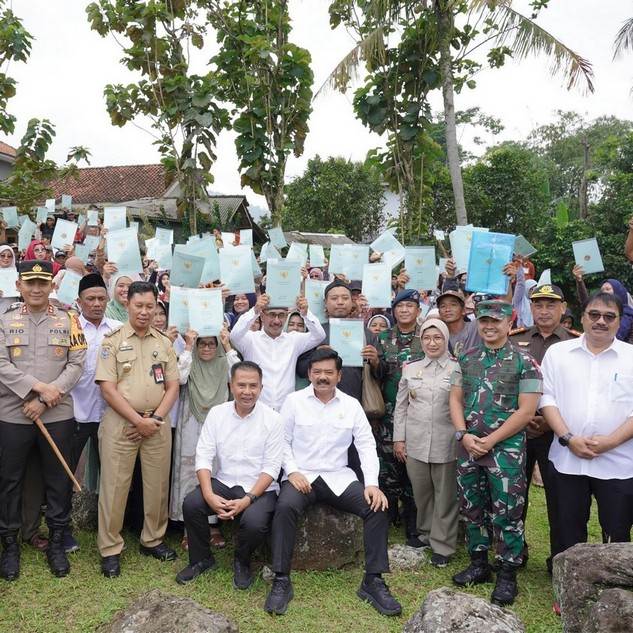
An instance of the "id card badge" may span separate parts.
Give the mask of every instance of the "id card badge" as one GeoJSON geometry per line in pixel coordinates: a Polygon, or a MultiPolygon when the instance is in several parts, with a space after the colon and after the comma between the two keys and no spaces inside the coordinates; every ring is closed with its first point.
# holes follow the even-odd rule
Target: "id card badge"
{"type": "Polygon", "coordinates": [[[162,364],[154,364],[151,368],[152,375],[156,384],[163,384],[165,381],[164,372],[162,364]]]}

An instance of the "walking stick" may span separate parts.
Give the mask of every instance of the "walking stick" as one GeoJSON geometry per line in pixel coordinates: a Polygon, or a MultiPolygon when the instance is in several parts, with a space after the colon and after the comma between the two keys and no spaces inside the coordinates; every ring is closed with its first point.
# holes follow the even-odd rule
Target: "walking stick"
{"type": "Polygon", "coordinates": [[[50,434],[39,417],[35,419],[35,423],[48,442],[51,448],[71,480],[74,486],[75,491],[81,492],[81,487],[58,448],[50,434]]]}

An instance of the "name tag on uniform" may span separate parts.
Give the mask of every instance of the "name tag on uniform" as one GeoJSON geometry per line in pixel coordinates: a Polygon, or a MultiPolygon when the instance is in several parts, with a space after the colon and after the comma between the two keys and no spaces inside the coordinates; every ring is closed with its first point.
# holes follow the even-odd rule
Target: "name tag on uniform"
{"type": "Polygon", "coordinates": [[[163,368],[161,364],[154,364],[151,368],[151,372],[153,376],[154,380],[156,384],[164,384],[165,380],[163,368]]]}

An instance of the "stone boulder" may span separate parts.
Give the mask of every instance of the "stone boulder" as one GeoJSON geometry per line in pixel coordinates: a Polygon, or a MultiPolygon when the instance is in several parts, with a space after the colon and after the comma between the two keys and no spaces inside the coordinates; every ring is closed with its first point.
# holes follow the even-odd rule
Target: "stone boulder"
{"type": "Polygon", "coordinates": [[[337,510],[328,505],[316,504],[308,508],[298,526],[292,568],[298,570],[316,570],[339,569],[358,565],[363,559],[363,521],[354,515],[337,510]]]}
{"type": "Polygon", "coordinates": [[[78,530],[82,530],[93,531],[97,529],[98,525],[98,495],[84,488],[81,492],[74,493],[72,499],[71,522],[74,528],[78,530]]]}
{"type": "Polygon", "coordinates": [[[397,544],[389,548],[388,552],[390,567],[390,571],[408,571],[419,570],[428,560],[424,549],[407,546],[408,545],[397,544]]]}
{"type": "Polygon", "coordinates": [[[630,618],[633,608],[633,543],[588,544],[578,544],[555,557],[553,563],[553,585],[560,604],[563,629],[564,633],[586,633],[600,630],[603,633],[611,633],[633,630],[633,627],[622,627],[622,619],[630,618]],[[601,626],[596,628],[595,618],[600,618],[601,626]],[[616,592],[611,589],[622,590],[616,592]]]}
{"type": "Polygon", "coordinates": [[[428,593],[421,607],[409,620],[403,628],[403,633],[525,633],[525,627],[519,618],[512,612],[492,604],[481,598],[444,587],[428,593]]]}
{"type": "Polygon", "coordinates": [[[238,633],[239,629],[235,624],[223,615],[213,612],[190,599],[166,594],[156,589],[141,596],[127,608],[116,615],[113,620],[97,629],[97,633],[234,633],[238,633]]]}

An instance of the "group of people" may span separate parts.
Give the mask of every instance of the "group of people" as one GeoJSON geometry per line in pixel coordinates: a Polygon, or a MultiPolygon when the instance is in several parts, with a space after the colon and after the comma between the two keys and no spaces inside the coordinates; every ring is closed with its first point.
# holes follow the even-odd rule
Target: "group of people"
{"type": "MultiPolygon", "coordinates": [[[[499,605],[511,605],[518,592],[517,572],[530,556],[525,536],[530,481],[537,463],[545,488],[550,536],[550,558],[586,538],[591,500],[595,497],[605,541],[628,541],[633,520],[633,347],[629,347],[631,298],[617,280],[607,279],[596,294],[584,297],[581,320],[583,333],[563,326],[568,304],[557,285],[526,283],[534,271],[520,259],[505,268],[512,282],[503,298],[467,293],[464,275],[450,262],[433,294],[409,287],[405,269],[393,277],[393,298],[390,310],[370,310],[357,283],[308,266],[303,276],[328,280],[323,299],[328,318],[362,318],[366,325],[363,367],[347,367],[330,343],[329,322],[321,323],[300,295],[294,308],[271,305],[263,278],[255,294],[233,295],[226,289],[225,326],[217,338],[169,327],[169,274],[145,258],[139,277],[121,276],[100,250],[83,272],[76,306],[59,306],[54,298],[55,263],[34,246],[18,265],[19,301],[4,306],[0,321],[0,578],[15,581],[20,573],[20,538],[45,551],[52,574],[65,577],[70,571],[68,554],[79,548],[69,523],[73,489],[60,461],[33,420],[41,420],[73,473],[81,467],[87,441],[94,449],[84,470],[100,468],[97,544],[105,577],[120,576],[124,523],[130,487],[142,487],[143,520],[139,553],[168,562],[179,556],[164,540],[169,520],[181,524],[188,563],[175,578],[186,584],[216,566],[212,548],[225,546],[221,525],[235,519],[238,525],[233,562],[234,587],[244,590],[252,586],[252,554],[266,540],[270,540],[274,581],[264,606],[269,613],[284,614],[294,594],[290,574],[298,521],[309,505],[320,502],[361,517],[364,528],[365,573],[357,594],[385,615],[398,615],[402,609],[382,577],[389,571],[388,540],[390,523],[402,523],[407,545],[432,550],[431,564],[446,568],[458,547],[458,521],[464,521],[470,565],[452,577],[458,587],[496,580],[490,600],[499,605]],[[385,406],[364,410],[366,391],[377,384],[385,406]],[[45,500],[48,539],[38,534],[41,501],[45,500]]],[[[10,245],[0,247],[0,266],[17,264],[10,245]]],[[[582,269],[574,273],[581,287],[582,269]]]]}

